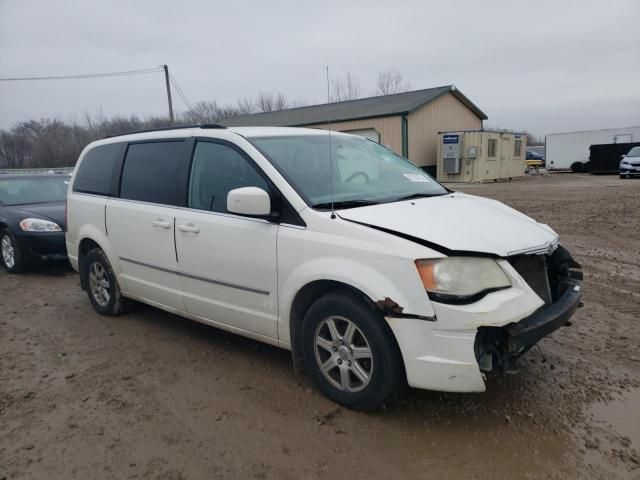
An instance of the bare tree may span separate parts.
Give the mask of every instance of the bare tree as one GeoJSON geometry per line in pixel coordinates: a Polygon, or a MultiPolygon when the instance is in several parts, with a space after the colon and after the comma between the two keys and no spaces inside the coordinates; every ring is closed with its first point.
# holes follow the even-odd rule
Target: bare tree
{"type": "Polygon", "coordinates": [[[279,93],[275,96],[274,101],[274,110],[277,111],[286,110],[284,109],[290,108],[290,103],[288,99],[286,98],[284,94],[280,93],[279,93]]]}
{"type": "Polygon", "coordinates": [[[268,92],[262,92],[258,94],[255,103],[258,111],[263,112],[270,112],[274,111],[275,107],[275,102],[273,94],[268,92]]]}
{"type": "Polygon", "coordinates": [[[410,84],[404,81],[402,75],[397,72],[389,70],[378,73],[376,85],[376,94],[381,95],[387,95],[405,92],[410,90],[410,84]]]}
{"type": "Polygon", "coordinates": [[[237,115],[246,115],[250,114],[255,113],[257,109],[255,103],[249,98],[244,98],[237,100],[237,115]]]}
{"type": "MultiPolygon", "coordinates": [[[[142,119],[134,115],[128,117],[120,116],[106,118],[100,110],[94,114],[85,113],[80,122],[74,121],[63,122],[56,119],[35,119],[15,124],[10,130],[0,130],[0,168],[56,167],[74,165],[82,149],[90,142],[111,135],[143,129],[170,126],[167,117],[149,117],[142,119]]],[[[303,100],[289,100],[284,94],[261,93],[255,100],[247,97],[238,100],[236,104],[223,105],[213,101],[200,101],[180,116],[177,124],[191,124],[216,123],[228,118],[254,113],[258,111],[275,111],[303,105],[303,100]]],[[[353,95],[354,88],[357,92],[357,82],[349,75],[346,80],[345,95],[353,95]]]]}
{"type": "Polygon", "coordinates": [[[211,123],[217,122],[220,118],[221,113],[218,104],[214,101],[198,101],[193,107],[183,114],[182,118],[188,124],[211,123]]]}
{"type": "Polygon", "coordinates": [[[351,72],[347,72],[344,78],[337,77],[331,82],[332,84],[330,100],[334,102],[344,101],[358,99],[361,95],[360,84],[358,79],[351,72]]]}

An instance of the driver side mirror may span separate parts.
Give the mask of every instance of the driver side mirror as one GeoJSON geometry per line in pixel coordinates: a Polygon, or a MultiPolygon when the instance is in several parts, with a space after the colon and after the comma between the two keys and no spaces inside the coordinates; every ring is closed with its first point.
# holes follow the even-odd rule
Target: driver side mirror
{"type": "Polygon", "coordinates": [[[232,213],[251,216],[268,216],[271,212],[271,204],[269,194],[263,189],[256,187],[243,187],[229,191],[227,198],[227,210],[232,213]]]}

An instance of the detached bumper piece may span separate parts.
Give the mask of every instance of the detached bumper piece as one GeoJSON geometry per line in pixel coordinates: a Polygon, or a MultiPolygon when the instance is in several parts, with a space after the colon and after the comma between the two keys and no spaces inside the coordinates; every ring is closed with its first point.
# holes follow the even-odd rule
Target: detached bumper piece
{"type": "Polygon", "coordinates": [[[501,327],[482,327],[478,329],[475,342],[476,358],[481,370],[489,371],[498,368],[507,373],[515,372],[515,362],[540,340],[565,325],[570,325],[569,320],[581,304],[583,276],[580,265],[575,262],[564,248],[559,246],[552,255],[509,259],[514,267],[544,301],[545,305],[529,316],[518,322],[501,327]]]}

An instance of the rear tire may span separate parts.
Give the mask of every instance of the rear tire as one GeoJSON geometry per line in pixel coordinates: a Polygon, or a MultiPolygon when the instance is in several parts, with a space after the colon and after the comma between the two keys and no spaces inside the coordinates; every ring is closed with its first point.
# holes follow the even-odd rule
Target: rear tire
{"type": "Polygon", "coordinates": [[[314,302],[304,316],[301,332],[302,349],[306,368],[316,385],[327,397],[340,404],[356,410],[372,410],[392,402],[406,384],[406,377],[400,352],[392,332],[384,320],[381,313],[351,292],[333,292],[325,295],[314,302]]]}
{"type": "Polygon", "coordinates": [[[19,247],[14,237],[8,228],[0,231],[0,260],[3,266],[8,273],[13,274],[23,273],[29,266],[29,262],[19,247]]]}
{"type": "Polygon", "coordinates": [[[122,296],[117,279],[107,258],[103,250],[98,248],[90,251],[86,256],[83,262],[83,269],[82,274],[84,278],[84,283],[87,287],[87,293],[92,304],[97,313],[108,316],[116,316],[126,311],[130,305],[130,301],[122,296]]]}

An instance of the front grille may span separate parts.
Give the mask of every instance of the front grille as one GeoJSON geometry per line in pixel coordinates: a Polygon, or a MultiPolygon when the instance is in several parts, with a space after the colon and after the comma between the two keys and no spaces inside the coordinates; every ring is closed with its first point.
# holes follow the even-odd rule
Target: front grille
{"type": "Polygon", "coordinates": [[[520,256],[509,257],[508,261],[533,290],[547,305],[551,304],[553,300],[548,272],[547,259],[547,255],[518,255],[520,256]]]}

